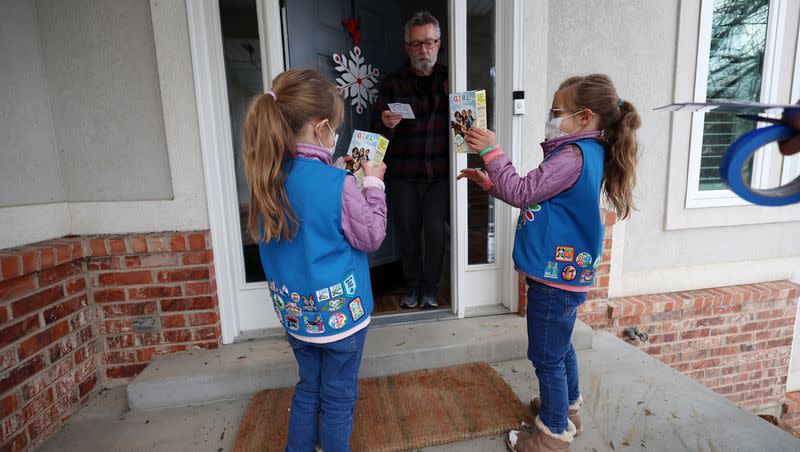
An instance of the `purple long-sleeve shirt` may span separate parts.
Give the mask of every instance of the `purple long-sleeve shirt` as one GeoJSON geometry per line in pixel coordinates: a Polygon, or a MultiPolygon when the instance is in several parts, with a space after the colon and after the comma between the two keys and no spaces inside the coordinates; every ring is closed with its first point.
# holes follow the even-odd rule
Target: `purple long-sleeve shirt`
{"type": "MultiPolygon", "coordinates": [[[[363,191],[359,188],[353,176],[346,176],[342,196],[342,228],[347,241],[356,249],[367,252],[377,251],[386,236],[387,216],[386,198],[382,181],[376,178],[366,177],[363,191]]],[[[328,165],[332,165],[332,156],[328,151],[320,147],[304,144],[297,145],[298,157],[319,161],[328,165]]]]}
{"type": "MultiPolygon", "coordinates": [[[[557,153],[551,158],[543,161],[538,168],[531,171],[525,176],[519,176],[510,159],[504,155],[499,146],[484,156],[485,170],[492,184],[488,189],[491,195],[515,207],[521,208],[540,203],[547,200],[572,187],[578,180],[582,171],[583,159],[581,151],[578,146],[571,145],[557,153]]],[[[570,135],[566,137],[545,141],[541,143],[545,159],[549,156],[554,150],[565,143],[587,138],[595,138],[600,136],[600,131],[593,131],[570,135]]]]}

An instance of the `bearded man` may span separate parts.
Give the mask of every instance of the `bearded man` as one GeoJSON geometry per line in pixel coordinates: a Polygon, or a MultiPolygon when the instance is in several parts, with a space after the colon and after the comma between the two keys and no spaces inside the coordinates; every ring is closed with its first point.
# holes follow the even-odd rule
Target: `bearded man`
{"type": "Polygon", "coordinates": [[[424,308],[437,307],[437,287],[441,277],[445,247],[445,225],[449,210],[449,105],[448,68],[436,62],[441,44],[441,31],[438,20],[426,11],[419,11],[405,24],[405,49],[409,59],[402,66],[381,81],[375,110],[374,129],[391,140],[385,159],[389,168],[386,175],[392,209],[400,243],[402,267],[407,287],[406,293],[401,299],[401,307],[408,308],[420,306],[424,308]],[[416,119],[403,119],[386,106],[391,102],[410,104],[416,119]]]}

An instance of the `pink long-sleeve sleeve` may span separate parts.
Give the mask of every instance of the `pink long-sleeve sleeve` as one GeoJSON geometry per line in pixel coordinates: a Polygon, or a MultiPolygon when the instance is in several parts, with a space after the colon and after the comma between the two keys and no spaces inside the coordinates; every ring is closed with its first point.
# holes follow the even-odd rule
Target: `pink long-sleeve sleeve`
{"type": "Polygon", "coordinates": [[[550,158],[542,162],[539,167],[531,171],[525,176],[519,176],[510,159],[502,153],[498,146],[492,153],[485,156],[485,170],[493,184],[489,190],[491,195],[513,206],[520,208],[545,201],[572,187],[578,180],[582,171],[583,160],[580,148],[570,144],[568,147],[560,150],[550,158]]]}
{"type": "Polygon", "coordinates": [[[345,180],[342,198],[342,225],[345,237],[354,248],[367,252],[376,251],[381,245],[386,235],[387,221],[387,213],[386,196],[383,189],[378,187],[368,186],[360,190],[353,176],[348,175],[345,180]]]}

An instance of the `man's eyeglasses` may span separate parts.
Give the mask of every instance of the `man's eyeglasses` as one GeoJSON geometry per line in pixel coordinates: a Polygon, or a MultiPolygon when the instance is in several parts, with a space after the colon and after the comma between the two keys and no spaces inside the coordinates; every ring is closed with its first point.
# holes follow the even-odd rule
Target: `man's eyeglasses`
{"type": "Polygon", "coordinates": [[[418,41],[413,41],[409,43],[406,43],[406,45],[417,51],[424,47],[429,50],[433,49],[440,40],[439,38],[434,40],[418,41]]]}

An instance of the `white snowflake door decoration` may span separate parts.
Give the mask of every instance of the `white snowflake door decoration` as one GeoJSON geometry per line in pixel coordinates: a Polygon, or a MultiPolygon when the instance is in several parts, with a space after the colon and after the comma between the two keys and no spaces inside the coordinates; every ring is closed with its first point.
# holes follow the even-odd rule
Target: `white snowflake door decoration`
{"type": "Polygon", "coordinates": [[[376,86],[380,72],[378,68],[373,68],[371,64],[365,66],[360,47],[356,45],[350,52],[350,59],[348,60],[345,54],[334,54],[333,58],[337,65],[334,69],[341,73],[341,77],[336,78],[337,86],[340,92],[347,98],[351,98],[351,105],[355,106],[356,114],[363,114],[369,104],[373,104],[376,100],[377,92],[376,86]]]}

